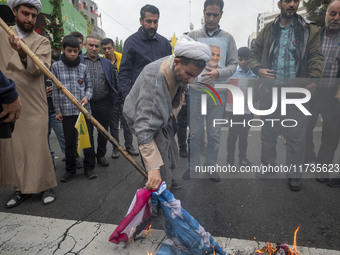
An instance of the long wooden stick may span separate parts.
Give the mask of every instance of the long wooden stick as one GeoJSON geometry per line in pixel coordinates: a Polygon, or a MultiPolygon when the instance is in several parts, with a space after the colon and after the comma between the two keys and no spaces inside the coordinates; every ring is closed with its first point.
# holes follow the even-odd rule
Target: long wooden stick
{"type": "MultiPolygon", "coordinates": [[[[97,129],[110,143],[117,147],[117,150],[147,179],[147,173],[145,169],[127,152],[123,148],[109,133],[82,105],[79,102],[65,87],[50,71],[31,50],[27,46],[25,43],[20,40],[20,45],[23,50],[34,62],[42,71],[46,76],[52,80],[52,81],[58,88],[84,115],[97,129]]],[[[13,35],[17,36],[4,21],[0,17],[0,25],[10,36],[13,35]]]]}

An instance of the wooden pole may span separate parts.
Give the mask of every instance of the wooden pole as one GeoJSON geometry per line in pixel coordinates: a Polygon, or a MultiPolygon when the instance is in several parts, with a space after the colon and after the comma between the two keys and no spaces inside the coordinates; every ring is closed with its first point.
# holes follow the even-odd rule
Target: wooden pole
{"type": "MultiPolygon", "coordinates": [[[[84,115],[97,129],[110,143],[117,147],[117,150],[137,169],[147,180],[147,173],[145,169],[127,152],[123,148],[109,133],[78,101],[65,87],[51,72],[40,60],[27,46],[24,42],[20,40],[20,46],[23,50],[34,62],[42,71],[46,76],[52,80],[52,81],[65,96],[76,106],[78,110],[82,112],[84,115]]],[[[4,21],[0,17],[0,25],[10,36],[13,35],[17,36],[4,21]]]]}

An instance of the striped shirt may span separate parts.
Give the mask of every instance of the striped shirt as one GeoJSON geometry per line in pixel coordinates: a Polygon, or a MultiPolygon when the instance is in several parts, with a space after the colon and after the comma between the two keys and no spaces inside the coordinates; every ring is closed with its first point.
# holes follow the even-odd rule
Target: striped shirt
{"type": "MultiPolygon", "coordinates": [[[[60,60],[54,63],[51,68],[51,71],[57,78],[76,99],[80,102],[85,96],[89,101],[91,98],[93,93],[91,79],[86,65],[81,63],[75,67],[69,67],[60,60]]],[[[53,99],[53,103],[56,113],[61,113],[65,116],[79,115],[79,110],[75,106],[57,87],[53,82],[53,90],[52,95],[53,99]]],[[[89,103],[85,108],[90,112],[90,108],[89,103]]]]}

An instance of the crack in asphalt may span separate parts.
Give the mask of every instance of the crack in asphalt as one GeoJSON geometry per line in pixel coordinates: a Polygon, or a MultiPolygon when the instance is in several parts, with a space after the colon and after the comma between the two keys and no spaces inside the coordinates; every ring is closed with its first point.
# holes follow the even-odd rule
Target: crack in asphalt
{"type": "MultiPolygon", "coordinates": [[[[11,241],[11,239],[17,236],[20,231],[16,231],[16,233],[12,236],[11,237],[11,238],[7,240],[0,244],[0,248],[1,248],[7,243],[11,241]]],[[[0,250],[1,252],[1,249],[0,250]]]]}
{"type": "Polygon", "coordinates": [[[96,233],[90,241],[82,248],[76,253],[74,254],[78,254],[76,255],[80,254],[80,252],[87,248],[94,240],[101,232],[102,231],[99,231],[101,227],[101,225],[99,224],[97,224],[97,230],[94,232],[96,233]]]}
{"type": "Polygon", "coordinates": [[[12,216],[12,214],[8,214],[7,216],[0,220],[0,223],[6,220],[11,216],[12,216]]]}
{"type": "Polygon", "coordinates": [[[76,222],[66,229],[63,235],[61,240],[58,243],[57,248],[53,251],[53,255],[60,249],[61,249],[61,246],[64,241],[65,241],[68,236],[72,238],[74,241],[74,243],[71,249],[67,252],[64,254],[74,254],[76,253],[71,253],[71,252],[75,246],[77,242],[75,238],[73,236],[69,235],[69,231],[75,226],[81,223],[81,221],[76,221],[76,222]]]}
{"type": "Polygon", "coordinates": [[[167,237],[166,234],[162,239],[157,246],[155,250],[157,251],[159,249],[163,242],[167,237]]]}

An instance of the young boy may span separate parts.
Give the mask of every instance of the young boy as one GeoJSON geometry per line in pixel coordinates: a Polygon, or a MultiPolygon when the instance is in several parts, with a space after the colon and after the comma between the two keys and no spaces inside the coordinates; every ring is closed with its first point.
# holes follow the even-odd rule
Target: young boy
{"type": "MultiPolygon", "coordinates": [[[[246,124],[245,126],[239,125],[241,124],[230,125],[228,134],[227,143],[227,163],[231,165],[235,165],[235,145],[238,137],[239,139],[239,164],[245,166],[253,164],[247,159],[246,153],[247,149],[247,143],[248,135],[250,127],[247,125],[248,121],[253,117],[247,106],[245,106],[245,115],[232,115],[233,106],[229,96],[228,96],[226,105],[226,109],[230,124],[230,120],[235,123],[242,123],[244,120],[246,124]]],[[[229,83],[233,84],[239,87],[243,92],[245,96],[250,82],[249,78],[256,78],[256,75],[249,69],[248,64],[248,60],[250,53],[250,49],[246,47],[242,47],[238,49],[238,67],[235,73],[229,78],[229,83]]]]}
{"type": "MultiPolygon", "coordinates": [[[[62,49],[63,53],[60,60],[54,63],[51,68],[51,71],[59,80],[90,113],[90,108],[89,101],[92,97],[93,91],[87,65],[80,63],[79,52],[79,42],[76,37],[69,35],[64,37],[62,44],[62,49]]],[[[71,101],[53,84],[53,102],[56,113],[56,119],[62,122],[65,139],[65,154],[66,172],[62,177],[61,182],[70,182],[76,173],[76,160],[75,156],[76,152],[76,139],[78,134],[75,128],[75,124],[79,115],[79,111],[71,101]]],[[[93,127],[91,123],[86,120],[91,144],[91,148],[84,149],[84,160],[83,165],[85,174],[89,180],[97,177],[94,171],[95,161],[95,155],[93,147],[93,127]]]]}

